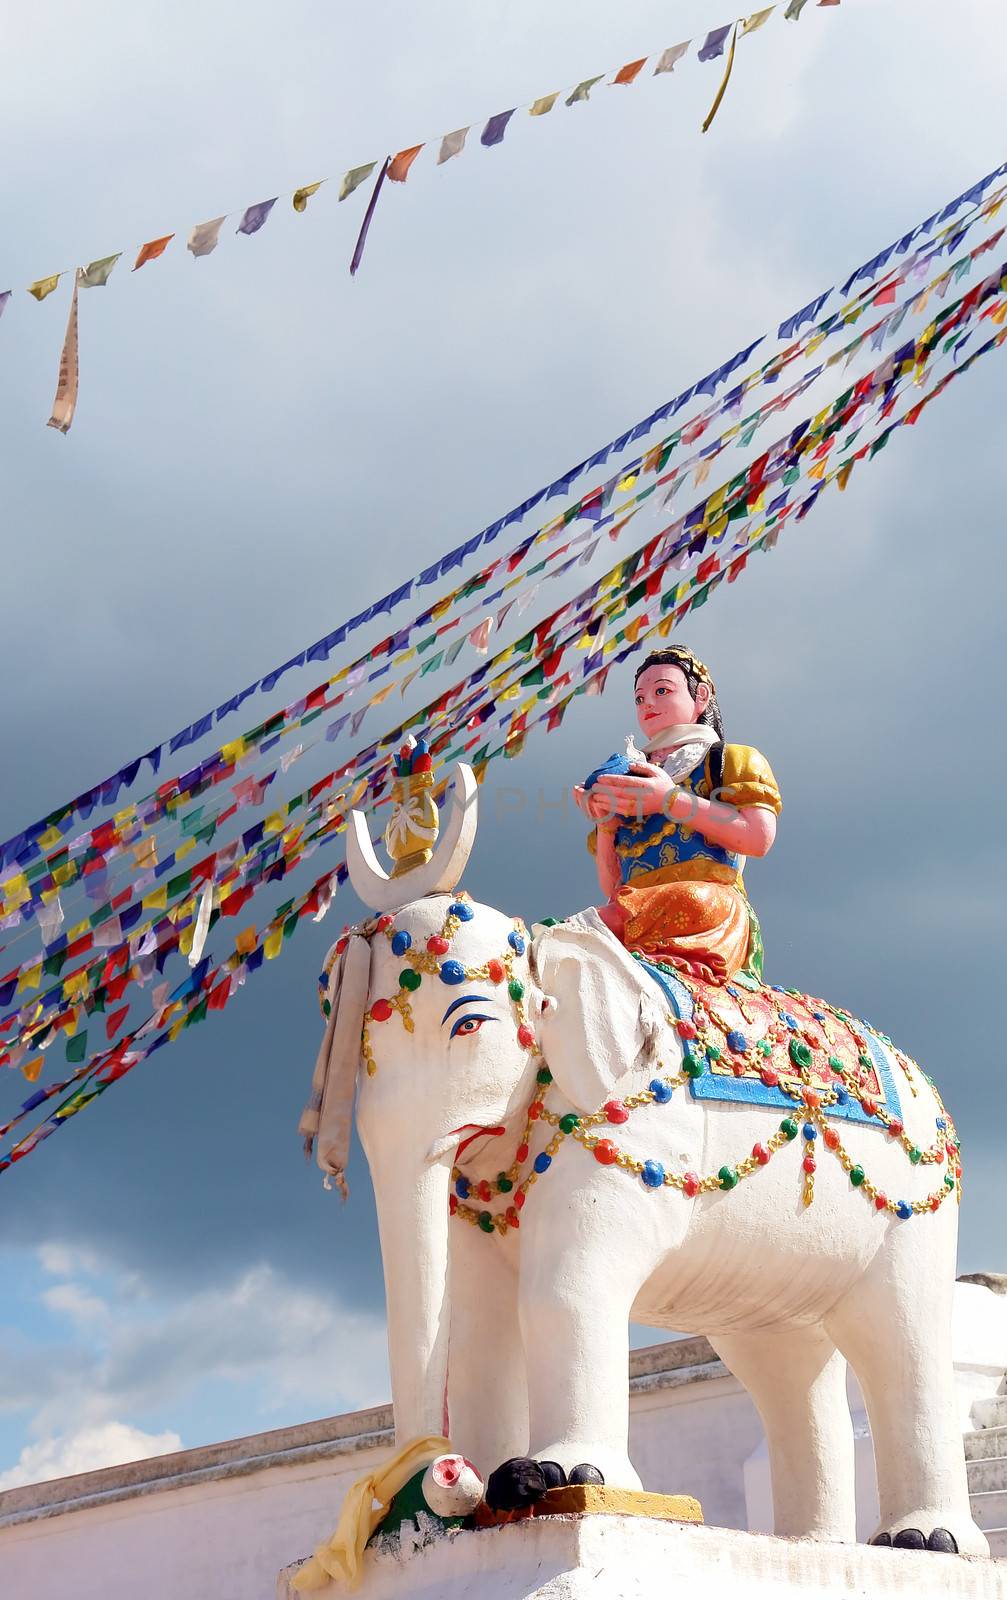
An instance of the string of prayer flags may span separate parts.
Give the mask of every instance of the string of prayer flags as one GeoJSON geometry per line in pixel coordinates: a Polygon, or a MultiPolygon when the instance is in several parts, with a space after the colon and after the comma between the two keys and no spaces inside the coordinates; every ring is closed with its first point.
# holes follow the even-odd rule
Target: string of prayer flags
{"type": "MultiPolygon", "coordinates": [[[[283,672],[306,661],[327,659],[332,649],[345,639],[353,628],[382,613],[386,613],[411,593],[413,582],[428,583],[440,573],[459,566],[463,557],[483,543],[495,538],[501,528],[521,517],[528,508],[556,490],[554,485],[544,490],[478,536],[444,557],[441,562],[411,580],[308,649],[299,653],[283,666],[217,708],[217,720],[232,712],[253,692],[272,686],[283,672]]],[[[141,761],[147,761],[156,773],[160,769],[162,750],[179,749],[196,738],[211,725],[212,717],[202,717],[162,746],[157,746],[144,757],[133,760],[108,779],[54,814],[63,819],[61,826],[68,827],[75,814],[85,818],[97,803],[113,803],[122,789],[131,785],[140,770],[141,761]]],[[[592,464],[604,460],[612,450],[623,448],[631,437],[639,437],[660,417],[678,409],[684,397],[679,397],[600,451],[556,482],[568,487],[578,474],[592,464]]],[[[9,863],[21,856],[30,861],[38,853],[40,841],[54,825],[44,820],[5,842],[0,852],[0,860],[9,863]]],[[[535,541],[525,539],[507,558],[498,558],[511,568],[528,554],[535,541]]],[[[693,389],[685,392],[684,399],[693,393],[712,393],[717,381],[702,380],[693,389]]],[[[732,371],[747,352],[741,352],[714,375],[715,380],[732,371]]],[[[225,746],[208,760],[233,761],[236,755],[225,746]]],[[[733,403],[733,395],[741,395],[750,382],[765,380],[751,376],[739,388],[728,395],[724,404],[733,403]]],[[[774,360],[761,369],[768,382],[779,369],[774,360]]],[[[438,607],[452,602],[464,591],[463,585],[437,603],[438,607]]],[[[987,179],[966,193],[974,199],[985,190],[987,179]]],[[[995,209],[1000,203],[995,193],[986,204],[986,209],[995,209]]],[[[63,835],[56,829],[54,840],[45,847],[51,850],[63,835]]],[[[946,215],[955,211],[953,202],[939,215],[946,215]]],[[[178,791],[169,784],[164,793],[168,796],[178,791]]],[[[786,353],[789,358],[800,351],[796,346],[786,353]]],[[[968,221],[955,233],[956,238],[969,225],[968,221]]],[[[538,537],[548,536],[547,526],[538,537]]],[[[673,493],[677,483],[676,479],[668,492],[673,493]]],[[[317,692],[324,699],[324,687],[317,692]]],[[[422,616],[416,619],[418,624],[423,622],[422,616]]],[[[863,294],[869,297],[869,288],[863,294]]]]}
{"type": "Polygon", "coordinates": [[[141,246],[132,270],[136,271],[148,262],[158,258],[163,254],[174,235],[173,233],[150,241],[141,246]]]}

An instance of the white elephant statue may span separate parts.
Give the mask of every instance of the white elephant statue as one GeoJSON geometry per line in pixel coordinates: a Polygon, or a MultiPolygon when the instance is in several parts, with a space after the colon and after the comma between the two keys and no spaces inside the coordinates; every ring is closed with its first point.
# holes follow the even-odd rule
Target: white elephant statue
{"type": "Polygon", "coordinates": [[[303,1129],[316,1140],[319,1165],[342,1182],[353,1106],[374,1184],[387,1296],[388,1338],[397,1441],[442,1434],[486,1475],[500,1463],[542,1462],[545,1483],[599,1479],[623,1489],[641,1487],[628,1455],[628,1322],[705,1336],[757,1405],[769,1445],[777,1533],[848,1542],[855,1538],[853,1433],[846,1395],[846,1361],[855,1369],[867,1402],[876,1456],[882,1518],[875,1542],[988,1555],[988,1544],[972,1518],[954,1397],[950,1340],[959,1190],[955,1147],[918,1161],[947,1117],[932,1084],[873,1035],[902,1105],[905,1139],[867,1117],[843,1122],[840,1142],[823,1106],[795,1108],[805,1133],[782,1129],[778,1108],[699,1097],[682,1069],[692,1058],[662,988],[589,912],[528,939],[520,922],[455,892],[475,835],[477,789],[470,770],[457,768],[445,829],[429,862],[390,878],[378,863],[361,815],[351,815],[347,861],[355,891],[379,915],[337,944],[328,976],[328,1021],[303,1129]]]}

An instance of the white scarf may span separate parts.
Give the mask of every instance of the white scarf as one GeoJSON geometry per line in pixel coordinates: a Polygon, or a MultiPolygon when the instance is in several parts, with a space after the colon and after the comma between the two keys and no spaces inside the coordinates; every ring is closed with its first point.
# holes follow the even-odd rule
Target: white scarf
{"type": "Polygon", "coordinates": [[[638,749],[633,734],[627,738],[626,748],[627,758],[631,763],[646,762],[660,752],[665,757],[659,764],[675,782],[686,776],[696,768],[719,738],[715,730],[707,725],[693,723],[669,726],[644,743],[645,754],[638,749]]]}

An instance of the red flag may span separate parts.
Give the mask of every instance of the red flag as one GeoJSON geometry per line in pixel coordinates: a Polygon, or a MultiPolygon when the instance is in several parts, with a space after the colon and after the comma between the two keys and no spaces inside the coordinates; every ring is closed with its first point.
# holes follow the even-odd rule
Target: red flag
{"type": "Polygon", "coordinates": [[[612,81],[613,84],[619,84],[628,85],[634,83],[636,79],[648,59],[644,57],[623,66],[612,81]]]}
{"type": "Polygon", "coordinates": [[[158,258],[163,254],[174,234],[170,234],[146,243],[140,248],[133,270],[137,270],[149,261],[158,258]]]}
{"type": "Polygon", "coordinates": [[[109,1040],[112,1039],[126,1017],[130,1007],[127,1005],[109,1015],[106,1021],[106,1035],[109,1040]]]}

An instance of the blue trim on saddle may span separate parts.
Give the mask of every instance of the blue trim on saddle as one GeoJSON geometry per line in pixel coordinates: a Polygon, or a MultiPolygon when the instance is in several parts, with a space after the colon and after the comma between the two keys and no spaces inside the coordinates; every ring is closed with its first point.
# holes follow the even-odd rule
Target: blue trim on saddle
{"type": "MultiPolygon", "coordinates": [[[[767,1086],[759,1079],[712,1073],[708,1069],[701,1077],[689,1080],[692,1094],[695,1099],[747,1103],[794,1112],[795,1101],[781,1089],[767,1086]]],[[[901,1103],[884,1045],[868,1026],[861,1022],[856,1025],[862,1032],[875,1065],[884,1094],[884,1107],[890,1115],[901,1120],[901,1103]]],[[[638,963],[658,985],[679,1020],[692,1020],[694,1010],[692,993],[682,981],[644,960],[638,963]]],[[[878,1128],[882,1125],[865,1113],[857,1101],[851,1096],[846,1103],[828,1107],[826,1116],[878,1128]]]]}

